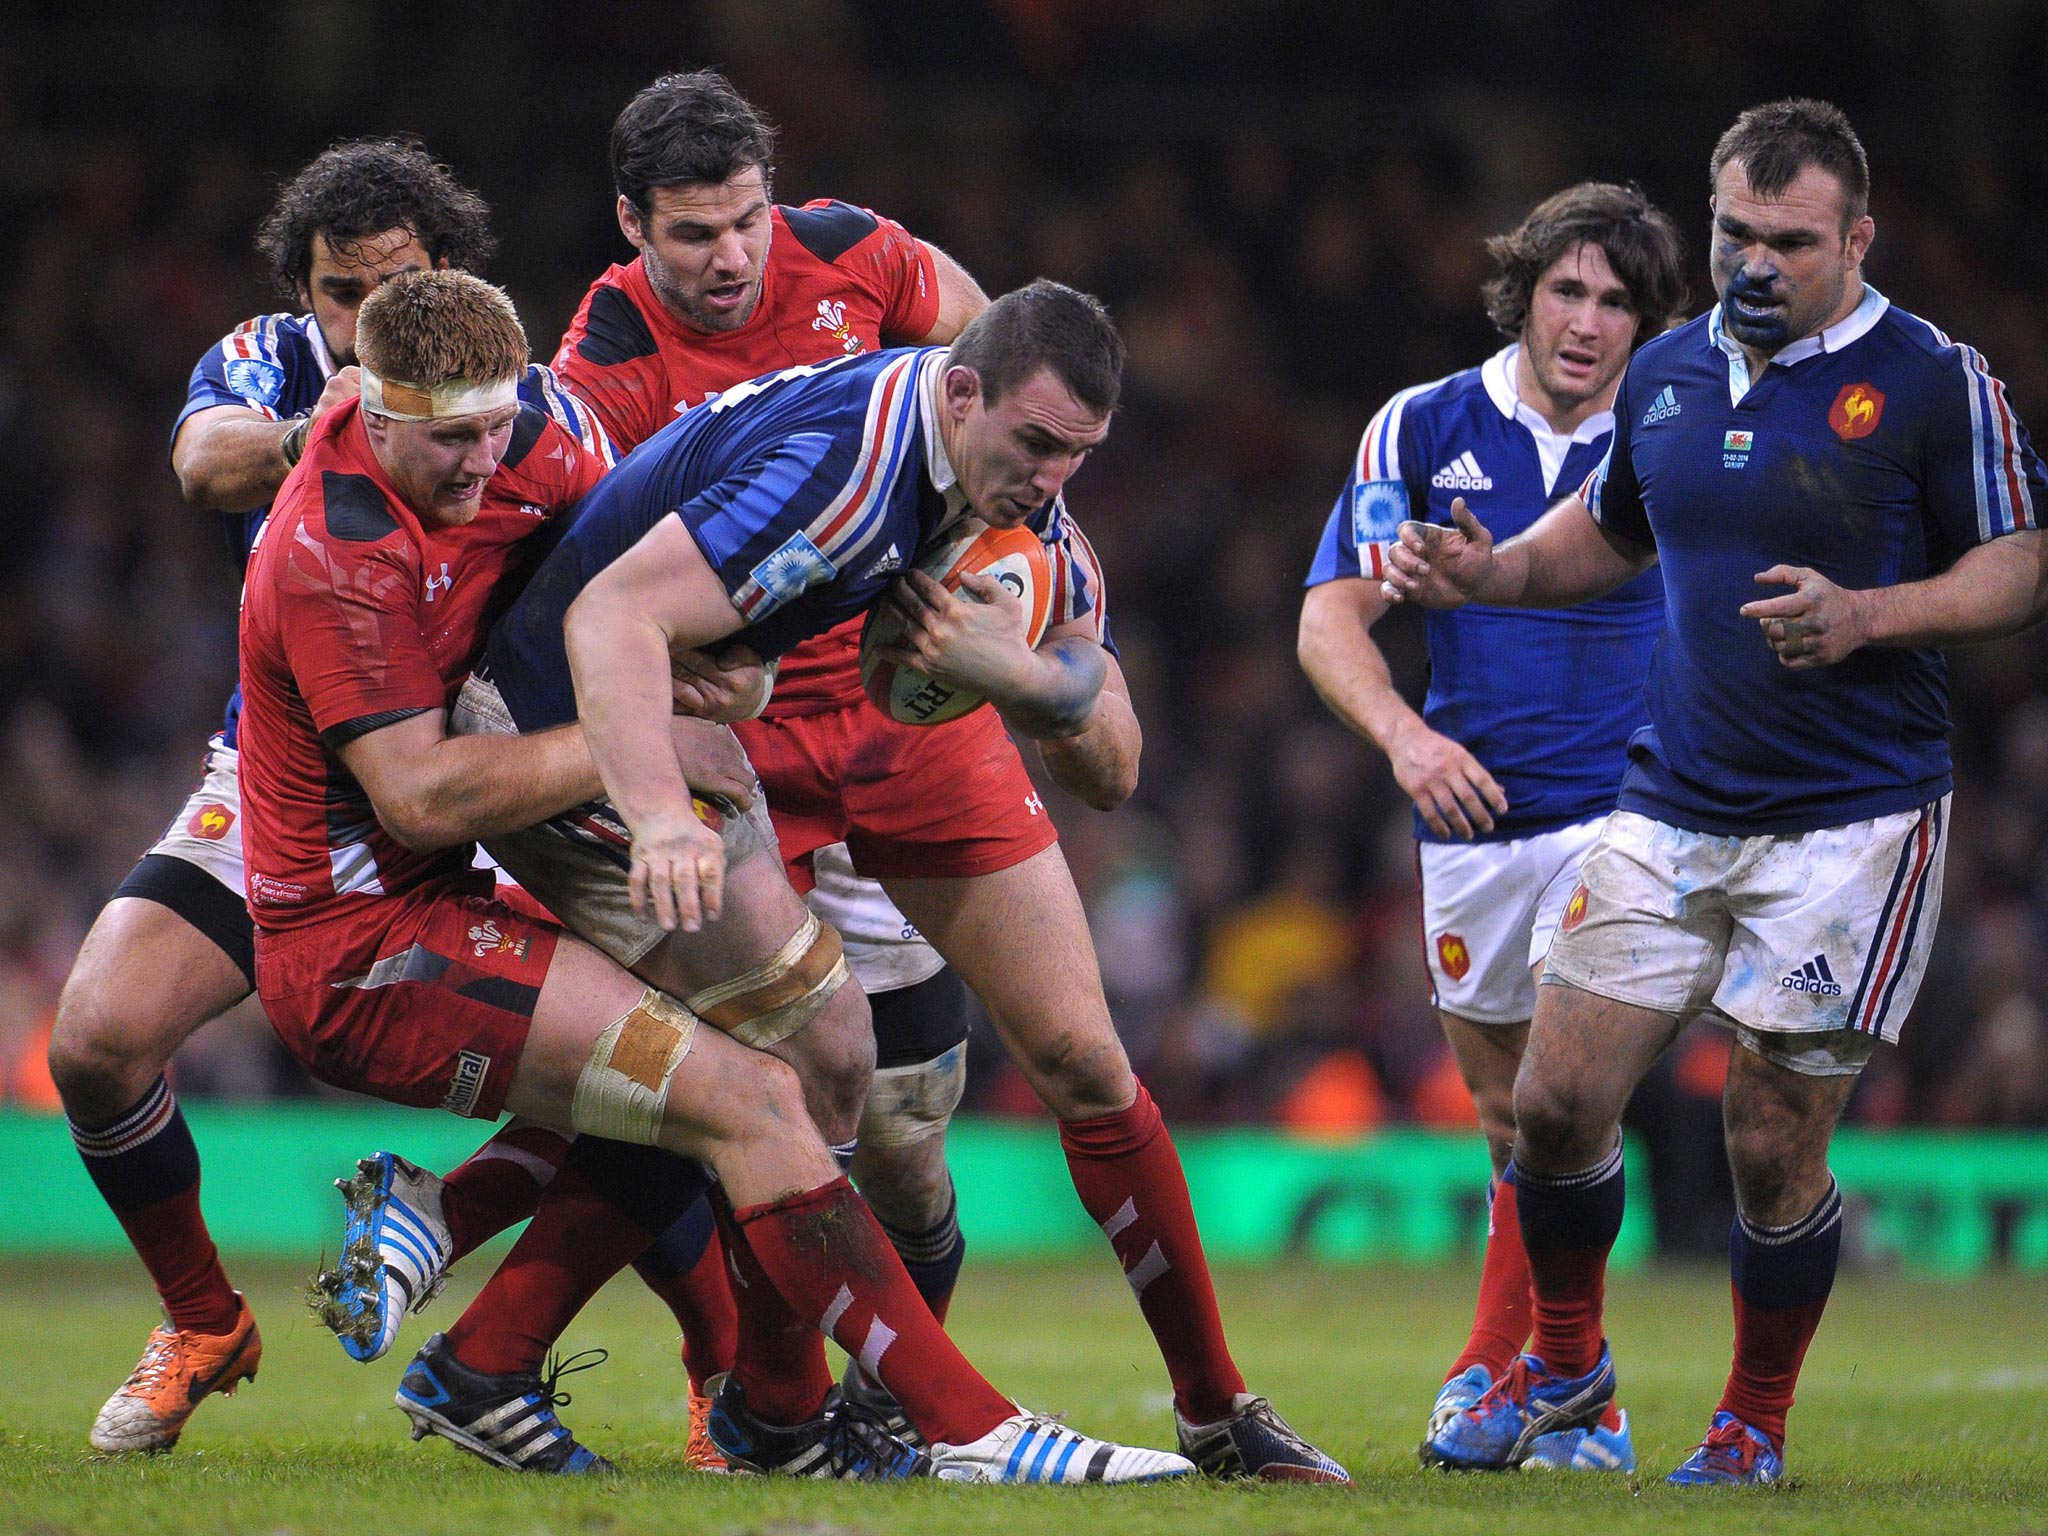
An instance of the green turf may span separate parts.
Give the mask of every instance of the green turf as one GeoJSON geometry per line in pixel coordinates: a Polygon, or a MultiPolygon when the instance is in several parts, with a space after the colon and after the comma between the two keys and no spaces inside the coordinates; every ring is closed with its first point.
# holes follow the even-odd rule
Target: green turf
{"type": "MultiPolygon", "coordinates": [[[[681,1470],[685,1394],[664,1312],[631,1282],[610,1289],[564,1343],[612,1349],[608,1366],[576,1377],[565,1421],[628,1470],[617,1483],[561,1485],[494,1472],[440,1442],[411,1446],[390,1394],[425,1329],[411,1321],[392,1360],[358,1367],[304,1313],[297,1272],[237,1265],[265,1333],[263,1375],[234,1399],[206,1404],[173,1455],[114,1463],[88,1457],[84,1432],[99,1403],[132,1365],[151,1320],[139,1271],[121,1265],[0,1264],[0,1532],[287,1532],[387,1536],[416,1532],[814,1536],[852,1532],[1020,1536],[1084,1530],[1143,1536],[1336,1532],[1754,1532],[2048,1532],[2048,1340],[2039,1281],[2002,1276],[1954,1286],[1845,1279],[1807,1366],[1794,1425],[1789,1487],[1732,1493],[1680,1493],[1656,1481],[1702,1431],[1725,1367],[1729,1323],[1724,1277],[1710,1272],[1632,1275],[1618,1281],[1609,1320],[1647,1477],[1447,1476],[1418,1471],[1411,1451],[1436,1380],[1462,1336],[1472,1276],[1461,1272],[1291,1267],[1226,1272],[1218,1278],[1240,1363],[1300,1429],[1352,1467],[1358,1491],[1194,1486],[1121,1490],[877,1488],[698,1478],[681,1470]]],[[[1106,1265],[970,1267],[953,1319],[957,1337],[999,1385],[1094,1432],[1171,1444],[1164,1376],[1119,1278],[1106,1265]]],[[[474,1268],[429,1317],[451,1318],[482,1270],[474,1268]]]]}

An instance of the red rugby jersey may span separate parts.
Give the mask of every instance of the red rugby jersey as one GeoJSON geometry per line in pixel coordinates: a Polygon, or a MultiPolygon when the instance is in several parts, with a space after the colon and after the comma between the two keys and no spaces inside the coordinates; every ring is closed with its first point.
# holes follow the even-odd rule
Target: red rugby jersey
{"type": "Polygon", "coordinates": [[[425,523],[403,501],[374,456],[355,401],[324,414],[277,499],[249,563],[241,621],[243,710],[239,765],[251,912],[261,932],[301,929],[342,910],[468,870],[474,855],[470,844],[426,854],[407,849],[383,828],[365,791],[340,760],[340,746],[409,715],[448,707],[477,658],[491,617],[544,549],[528,537],[591,488],[607,467],[601,438],[576,432],[573,414],[534,404],[530,387],[547,372],[534,369],[503,461],[486,486],[477,518],[457,528],[425,523]]]}
{"type": "MultiPolygon", "coordinates": [[[[775,206],[761,299],[748,323],[731,332],[703,332],[673,317],[652,290],[640,259],[612,267],[592,286],[561,344],[553,366],[558,376],[596,412],[621,455],[647,439],[683,411],[736,384],[775,371],[881,347],[922,343],[937,322],[940,296],[930,251],[899,223],[841,201],[821,200],[798,207],[775,206]]],[[[857,646],[861,620],[855,619],[798,646],[784,657],[768,714],[809,713],[860,697],[857,646]]]]}

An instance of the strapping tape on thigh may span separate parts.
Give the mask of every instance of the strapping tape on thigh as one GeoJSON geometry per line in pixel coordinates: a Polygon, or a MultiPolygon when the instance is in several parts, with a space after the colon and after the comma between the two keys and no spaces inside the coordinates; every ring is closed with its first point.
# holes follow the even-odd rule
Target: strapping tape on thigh
{"type": "Polygon", "coordinates": [[[877,1069],[873,1075],[860,1127],[860,1140],[873,1145],[897,1147],[912,1145],[943,1132],[963,1097],[966,1074],[965,1042],[924,1063],[877,1069]]]}
{"type": "Polygon", "coordinates": [[[665,1112],[668,1082],[688,1054],[699,1019],[689,1010],[653,988],[647,988],[634,1008],[599,1035],[576,1083],[570,1115],[572,1127],[579,1132],[640,1145],[656,1145],[665,1112]]]}
{"type": "Polygon", "coordinates": [[[698,992],[688,999],[688,1008],[700,1018],[748,1045],[761,1048],[778,1042],[808,1025],[849,977],[838,930],[807,912],[803,923],[773,955],[744,974],[698,992]]]}

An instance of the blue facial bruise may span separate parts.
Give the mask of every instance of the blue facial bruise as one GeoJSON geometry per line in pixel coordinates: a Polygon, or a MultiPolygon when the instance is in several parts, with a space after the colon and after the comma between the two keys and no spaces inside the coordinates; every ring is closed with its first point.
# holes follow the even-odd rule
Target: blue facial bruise
{"type": "Polygon", "coordinates": [[[1776,350],[1786,344],[1790,334],[1782,296],[1776,289],[1775,272],[1769,280],[1756,280],[1739,268],[1724,286],[1722,298],[1722,325],[1740,343],[1754,348],[1776,350]],[[1746,315],[1737,305],[1737,300],[1777,304],[1768,314],[1763,316],[1746,315]]]}

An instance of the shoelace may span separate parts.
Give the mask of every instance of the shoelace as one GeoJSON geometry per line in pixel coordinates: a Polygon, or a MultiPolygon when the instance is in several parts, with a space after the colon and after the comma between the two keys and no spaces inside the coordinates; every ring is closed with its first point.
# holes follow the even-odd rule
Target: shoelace
{"type": "Polygon", "coordinates": [[[826,1448],[834,1461],[856,1471],[869,1465],[893,1468],[907,1457],[914,1461],[918,1453],[898,1437],[887,1425],[886,1416],[870,1405],[851,1399],[842,1399],[826,1433],[826,1448]]]}
{"type": "Polygon", "coordinates": [[[599,1347],[582,1351],[565,1360],[557,1354],[550,1357],[538,1385],[538,1405],[545,1411],[550,1412],[570,1404],[573,1400],[571,1393],[557,1390],[557,1383],[563,1376],[595,1368],[608,1360],[608,1351],[599,1347]]]}
{"type": "Polygon", "coordinates": [[[1477,1400],[1469,1411],[1478,1414],[1498,1409],[1504,1402],[1517,1406],[1526,1399],[1533,1374],[1525,1363],[1527,1356],[1518,1355],[1504,1374],[1477,1400]]]}
{"type": "Polygon", "coordinates": [[[124,1386],[124,1391],[139,1396],[157,1390],[182,1353],[177,1332],[166,1328],[159,1328],[153,1331],[142,1358],[124,1386]]]}
{"type": "Polygon", "coordinates": [[[1757,1457],[1757,1446],[1740,1422],[1731,1421],[1710,1429],[1702,1444],[1707,1466],[1712,1470],[1741,1475],[1750,1471],[1757,1457]]]}

